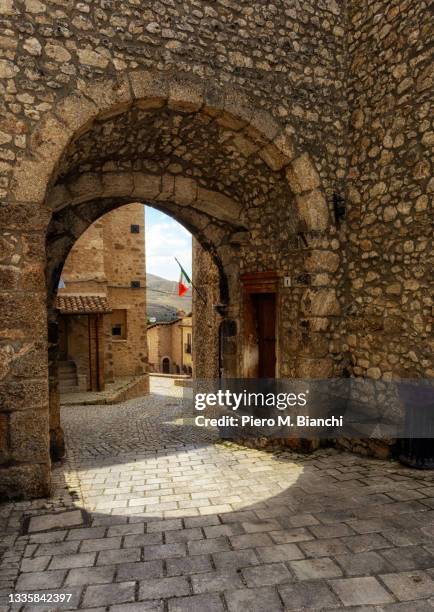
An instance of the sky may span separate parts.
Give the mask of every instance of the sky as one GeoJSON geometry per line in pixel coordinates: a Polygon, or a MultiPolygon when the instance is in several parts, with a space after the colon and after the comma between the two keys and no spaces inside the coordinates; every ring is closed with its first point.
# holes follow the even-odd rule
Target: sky
{"type": "Polygon", "coordinates": [[[192,253],[191,238],[191,234],[181,225],[173,219],[165,214],[149,206],[145,206],[145,222],[146,268],[146,272],[171,280],[179,280],[180,272],[179,265],[175,262],[174,257],[177,257],[187,273],[191,276],[191,257],[192,253]]]}

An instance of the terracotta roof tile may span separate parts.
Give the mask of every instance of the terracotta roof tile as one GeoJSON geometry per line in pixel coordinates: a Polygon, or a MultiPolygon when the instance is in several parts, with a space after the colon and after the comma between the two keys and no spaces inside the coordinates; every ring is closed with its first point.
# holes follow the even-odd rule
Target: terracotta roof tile
{"type": "Polygon", "coordinates": [[[110,313],[111,309],[106,296],[105,295],[87,294],[59,294],[56,299],[56,307],[60,312],[62,314],[99,314],[110,313]]]}

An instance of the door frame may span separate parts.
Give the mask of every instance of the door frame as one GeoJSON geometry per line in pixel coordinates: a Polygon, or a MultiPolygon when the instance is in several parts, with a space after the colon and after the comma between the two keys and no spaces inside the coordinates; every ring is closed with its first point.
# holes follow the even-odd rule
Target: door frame
{"type": "Polygon", "coordinates": [[[281,275],[276,271],[267,271],[265,272],[247,273],[240,276],[242,291],[242,305],[243,319],[242,332],[241,376],[244,378],[250,378],[257,377],[257,359],[251,341],[251,330],[255,319],[253,304],[250,298],[251,294],[268,293],[275,294],[276,313],[275,320],[275,336],[276,340],[275,344],[276,356],[275,377],[278,378],[280,371],[280,340],[279,333],[280,293],[279,291],[281,275]]]}

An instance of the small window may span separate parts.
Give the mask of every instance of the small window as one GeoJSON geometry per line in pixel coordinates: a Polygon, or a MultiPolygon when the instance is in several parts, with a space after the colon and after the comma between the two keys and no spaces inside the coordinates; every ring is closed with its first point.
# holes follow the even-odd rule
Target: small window
{"type": "Polygon", "coordinates": [[[132,280],[134,281],[131,281],[131,288],[140,288],[141,284],[140,281],[136,280],[132,280]]]}
{"type": "Polygon", "coordinates": [[[135,234],[139,234],[140,232],[140,226],[136,224],[132,224],[131,227],[131,233],[135,234]]]}
{"type": "Polygon", "coordinates": [[[111,334],[114,339],[121,340],[126,339],[127,335],[126,322],[126,310],[114,310],[111,314],[111,334]]]}

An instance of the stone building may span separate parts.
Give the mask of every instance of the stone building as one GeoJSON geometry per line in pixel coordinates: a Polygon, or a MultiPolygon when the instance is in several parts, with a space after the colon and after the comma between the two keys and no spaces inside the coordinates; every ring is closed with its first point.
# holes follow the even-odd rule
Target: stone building
{"type": "MultiPolygon", "coordinates": [[[[62,452],[62,435],[58,415],[56,359],[59,349],[55,291],[66,256],[78,237],[103,214],[127,203],[148,202],[176,218],[191,231],[211,262],[217,285],[203,276],[200,281],[219,298],[203,307],[211,315],[197,320],[194,331],[213,347],[214,369],[235,377],[257,374],[263,367],[281,377],[363,377],[378,379],[433,377],[431,270],[432,266],[432,101],[433,67],[430,49],[434,20],[428,1],[392,0],[316,0],[152,2],[95,3],[1,0],[0,86],[2,110],[0,122],[0,267],[1,357],[0,480],[3,494],[33,496],[47,494],[50,486],[50,442],[54,456],[62,452]],[[252,335],[252,325],[270,311],[277,324],[260,339],[252,335]],[[272,348],[273,360],[261,363],[257,347],[266,340],[272,348]]],[[[195,356],[196,375],[207,364],[195,356]]]]}
{"type": "Polygon", "coordinates": [[[193,375],[192,347],[192,316],[180,312],[178,317],[172,321],[157,323],[148,326],[147,332],[148,348],[149,372],[159,372],[167,374],[182,374],[193,375]]]}
{"type": "Polygon", "coordinates": [[[57,293],[56,306],[60,313],[59,322],[59,383],[61,391],[102,391],[106,382],[113,382],[115,378],[143,376],[147,369],[146,320],[146,281],[145,258],[144,209],[142,204],[129,204],[107,214],[91,225],[76,242],[69,253],[62,271],[62,286],[57,293]]]}

